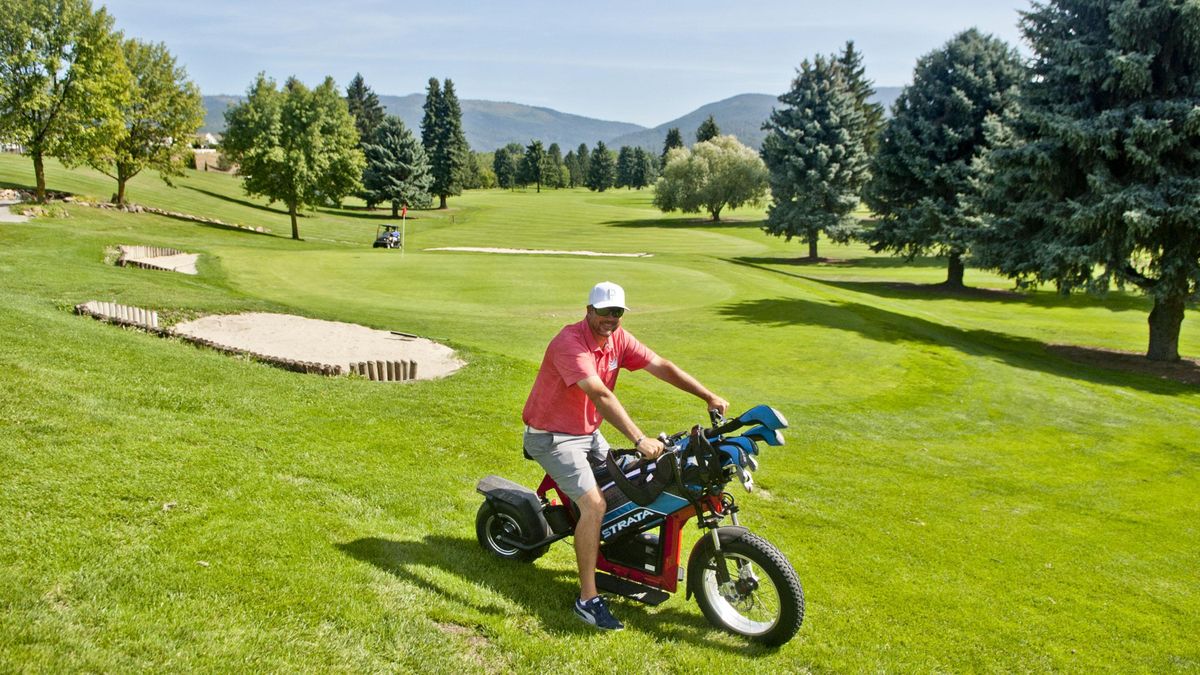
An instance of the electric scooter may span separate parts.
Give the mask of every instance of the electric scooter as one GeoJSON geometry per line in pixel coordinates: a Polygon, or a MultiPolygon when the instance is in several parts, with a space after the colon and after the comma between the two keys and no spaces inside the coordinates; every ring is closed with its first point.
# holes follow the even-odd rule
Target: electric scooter
{"type": "MultiPolygon", "coordinates": [[[[739,506],[725,488],[735,477],[751,492],[760,444],[782,446],[786,419],[775,409],[761,404],[730,420],[712,411],[712,427],[697,426],[670,436],[660,435],[666,451],[654,461],[639,459],[635,450],[614,450],[593,470],[607,503],[602,522],[596,579],[598,589],[654,606],[668,599],[686,578],[686,599],[694,595],[703,614],[714,626],[765,645],[778,646],[793,638],[805,617],[802,585],[792,565],[774,545],[738,524],[739,506]],[[704,533],[692,549],[685,567],[681,565],[682,528],[693,516],[704,533]],[[735,437],[732,432],[750,427],[735,437]]],[[[493,556],[530,563],[543,555],[551,544],[573,534],[579,510],[547,474],[535,491],[495,475],[480,479],[476,489],[485,497],[475,519],[479,544],[493,556]]]]}

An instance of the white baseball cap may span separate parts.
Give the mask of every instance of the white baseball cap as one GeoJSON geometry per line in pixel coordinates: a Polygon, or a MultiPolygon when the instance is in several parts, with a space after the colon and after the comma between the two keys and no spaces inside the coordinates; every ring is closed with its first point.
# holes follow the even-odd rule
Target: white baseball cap
{"type": "Polygon", "coordinates": [[[629,310],[625,303],[625,293],[622,287],[614,283],[607,281],[596,284],[592,289],[589,295],[588,304],[595,308],[599,309],[613,307],[618,307],[629,310]]]}

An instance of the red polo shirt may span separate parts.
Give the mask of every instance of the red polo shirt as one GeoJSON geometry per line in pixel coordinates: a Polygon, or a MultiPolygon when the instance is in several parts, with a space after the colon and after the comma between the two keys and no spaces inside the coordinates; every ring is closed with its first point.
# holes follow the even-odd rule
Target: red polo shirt
{"type": "Polygon", "coordinates": [[[599,346],[585,319],[578,323],[565,326],[549,344],[523,411],[523,421],[535,429],[575,435],[592,434],[601,424],[601,417],[594,405],[577,383],[590,376],[598,375],[610,390],[614,389],[620,367],[632,371],[642,369],[655,358],[655,354],[622,328],[618,328],[609,338],[603,347],[599,346]]]}

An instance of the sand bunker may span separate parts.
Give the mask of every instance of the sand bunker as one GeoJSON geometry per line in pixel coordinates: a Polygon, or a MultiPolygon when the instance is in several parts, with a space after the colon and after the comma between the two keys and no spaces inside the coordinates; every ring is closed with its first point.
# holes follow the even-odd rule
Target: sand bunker
{"type": "Polygon", "coordinates": [[[500,248],[486,247],[440,247],[423,249],[429,251],[453,251],[476,252],[508,254],[557,255],[620,257],[651,257],[652,254],[643,252],[633,253],[607,253],[582,250],[557,250],[500,248]]]}
{"type": "Polygon", "coordinates": [[[418,365],[418,379],[430,379],[449,375],[465,365],[450,348],[425,338],[410,337],[353,324],[266,313],[247,313],[235,315],[215,315],[176,325],[173,332],[262,356],[340,366],[348,373],[352,364],[364,361],[415,361],[418,365]]]}

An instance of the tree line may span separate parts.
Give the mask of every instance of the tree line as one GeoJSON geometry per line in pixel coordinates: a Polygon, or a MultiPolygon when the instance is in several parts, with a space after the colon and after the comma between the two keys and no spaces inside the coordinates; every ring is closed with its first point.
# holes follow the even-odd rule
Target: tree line
{"type": "Polygon", "coordinates": [[[887,120],[866,99],[872,91],[852,42],[842,53],[805,60],[764,127],[769,132],[760,151],[770,173],[771,201],[764,230],[774,235],[805,240],[815,260],[820,233],[835,241],[861,240],[873,249],[904,256],[935,255],[947,258],[947,286],[961,287],[966,265],[998,271],[1023,285],[1053,283],[1064,293],[1082,289],[1102,292],[1112,285],[1137,287],[1152,299],[1147,356],[1153,360],[1178,361],[1178,340],[1186,305],[1200,290],[1200,122],[1200,14],[1181,1],[1049,0],[1024,13],[1019,25],[1034,55],[1027,61],[1003,41],[974,29],[964,31],[920,59],[887,120]],[[850,216],[861,200],[876,217],[861,221],[850,216]]]}

